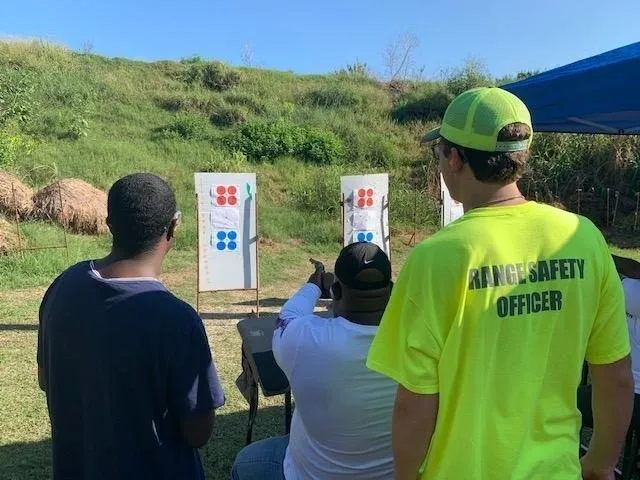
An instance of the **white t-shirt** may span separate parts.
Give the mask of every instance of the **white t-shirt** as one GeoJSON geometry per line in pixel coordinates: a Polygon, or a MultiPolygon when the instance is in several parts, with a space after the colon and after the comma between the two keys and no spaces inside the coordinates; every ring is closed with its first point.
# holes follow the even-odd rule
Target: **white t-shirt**
{"type": "Polygon", "coordinates": [[[313,314],[315,306],[320,296],[320,289],[312,284],[305,284],[281,309],[279,325],[273,336],[273,351],[275,359],[288,378],[295,401],[289,442],[284,462],[284,472],[286,480],[328,480],[350,479],[372,480],[393,478],[393,462],[391,436],[391,421],[397,383],[366,368],[367,354],[378,327],[352,323],[343,318],[323,318],[313,314]]]}
{"type": "Polygon", "coordinates": [[[630,339],[632,360],[632,365],[635,387],[635,393],[640,395],[640,280],[628,278],[624,278],[622,281],[625,297],[625,302],[630,339]]]}

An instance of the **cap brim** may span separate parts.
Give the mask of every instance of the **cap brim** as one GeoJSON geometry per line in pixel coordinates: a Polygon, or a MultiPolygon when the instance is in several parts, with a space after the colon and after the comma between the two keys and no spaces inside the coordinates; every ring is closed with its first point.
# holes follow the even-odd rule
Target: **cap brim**
{"type": "Polygon", "coordinates": [[[440,132],[440,127],[438,127],[430,131],[425,135],[421,138],[421,143],[429,143],[437,140],[441,137],[440,132]]]}

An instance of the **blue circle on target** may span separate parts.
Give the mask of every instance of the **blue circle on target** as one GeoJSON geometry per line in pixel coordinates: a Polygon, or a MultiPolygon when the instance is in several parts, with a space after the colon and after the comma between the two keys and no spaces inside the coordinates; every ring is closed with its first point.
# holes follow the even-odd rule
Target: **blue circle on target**
{"type": "Polygon", "coordinates": [[[232,251],[236,249],[237,247],[237,246],[236,242],[232,241],[231,241],[227,244],[227,248],[232,251]]]}
{"type": "Polygon", "coordinates": [[[229,241],[230,240],[235,240],[237,237],[237,233],[234,231],[230,231],[228,234],[229,241]]]}
{"type": "Polygon", "coordinates": [[[366,235],[366,239],[369,243],[370,242],[373,240],[373,233],[369,232],[366,235]]]}
{"type": "Polygon", "coordinates": [[[362,233],[358,233],[357,238],[357,240],[361,242],[364,241],[365,241],[365,234],[361,232],[362,233]]]}
{"type": "Polygon", "coordinates": [[[225,249],[226,247],[226,246],[225,242],[221,241],[216,244],[216,248],[221,251],[225,249]]]}
{"type": "Polygon", "coordinates": [[[226,238],[227,234],[223,231],[219,231],[217,234],[217,238],[220,240],[224,240],[226,238]]]}

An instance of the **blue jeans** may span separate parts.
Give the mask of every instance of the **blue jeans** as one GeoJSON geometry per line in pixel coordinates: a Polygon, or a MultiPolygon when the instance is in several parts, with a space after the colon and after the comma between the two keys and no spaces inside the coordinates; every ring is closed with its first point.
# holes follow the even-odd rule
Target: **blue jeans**
{"type": "Polygon", "coordinates": [[[276,437],[252,443],[242,449],[237,455],[233,464],[231,475],[233,480],[284,480],[283,464],[287,447],[289,442],[289,435],[276,437]]]}

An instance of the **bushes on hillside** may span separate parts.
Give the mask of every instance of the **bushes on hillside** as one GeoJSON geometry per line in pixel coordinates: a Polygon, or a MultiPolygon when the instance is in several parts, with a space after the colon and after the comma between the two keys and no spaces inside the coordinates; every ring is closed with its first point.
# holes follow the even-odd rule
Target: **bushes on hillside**
{"type": "Polygon", "coordinates": [[[236,130],[226,138],[225,142],[229,149],[241,151],[252,161],[269,161],[284,156],[296,156],[313,163],[328,164],[339,161],[344,156],[344,147],[339,138],[332,132],[312,127],[306,127],[287,121],[266,122],[261,120],[249,122],[236,130]]]}
{"type": "Polygon", "coordinates": [[[413,85],[413,88],[403,88],[392,111],[392,118],[401,123],[416,121],[425,121],[440,120],[449,104],[456,96],[465,91],[472,88],[492,85],[493,81],[485,66],[477,61],[469,60],[463,67],[449,71],[441,82],[432,82],[413,85]]]}
{"type": "Polygon", "coordinates": [[[345,84],[335,83],[312,90],[303,94],[300,99],[302,103],[314,106],[326,108],[356,108],[366,104],[366,96],[356,89],[345,84]]]}
{"type": "Polygon", "coordinates": [[[154,132],[155,138],[167,139],[180,138],[190,140],[201,140],[209,138],[208,132],[209,128],[208,123],[204,118],[193,115],[179,115],[166,125],[158,128],[154,132]]]}
{"type": "Polygon", "coordinates": [[[202,82],[206,88],[216,91],[226,91],[238,85],[241,79],[240,72],[225,65],[219,62],[214,62],[205,64],[202,70],[202,82]]]}
{"type": "Polygon", "coordinates": [[[345,124],[338,124],[335,127],[337,133],[347,147],[347,156],[351,164],[365,165],[370,167],[379,168],[392,168],[401,164],[404,157],[403,151],[390,140],[389,136],[379,133],[371,129],[359,125],[345,124]]]}
{"type": "Polygon", "coordinates": [[[179,78],[190,85],[200,83],[205,87],[211,90],[220,92],[232,89],[240,83],[242,77],[240,72],[220,62],[203,62],[197,59],[181,62],[187,66],[179,75],[179,78]]]}
{"type": "Polygon", "coordinates": [[[486,66],[482,63],[470,58],[463,67],[450,71],[447,75],[444,82],[448,90],[455,96],[463,92],[472,88],[490,86],[495,84],[486,66]]]}
{"type": "Polygon", "coordinates": [[[29,155],[33,151],[34,143],[29,137],[19,133],[14,133],[4,132],[0,130],[0,168],[5,168],[13,166],[17,161],[29,155]]]}
{"type": "Polygon", "coordinates": [[[247,109],[241,106],[221,105],[213,110],[209,118],[211,123],[216,126],[223,127],[228,127],[246,123],[249,117],[249,113],[247,109]]]}
{"type": "Polygon", "coordinates": [[[206,92],[172,92],[170,93],[164,93],[160,94],[155,97],[155,102],[157,106],[165,110],[173,112],[183,111],[188,112],[209,114],[222,103],[221,99],[213,94],[206,92]]]}
{"type": "Polygon", "coordinates": [[[24,122],[29,119],[35,107],[33,97],[35,85],[32,74],[25,70],[21,70],[16,68],[8,68],[0,70],[0,127],[11,119],[15,119],[24,122]]]}
{"type": "Polygon", "coordinates": [[[448,90],[446,86],[440,83],[428,83],[415,88],[400,96],[397,103],[392,112],[392,117],[397,121],[401,123],[407,123],[413,121],[421,121],[438,120],[443,116],[446,109],[455,96],[448,90]]]}

